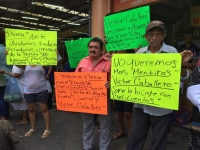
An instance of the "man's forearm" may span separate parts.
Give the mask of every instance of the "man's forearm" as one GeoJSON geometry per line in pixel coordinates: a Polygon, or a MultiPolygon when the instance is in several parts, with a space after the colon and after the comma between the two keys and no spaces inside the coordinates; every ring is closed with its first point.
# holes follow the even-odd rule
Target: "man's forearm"
{"type": "Polygon", "coordinates": [[[183,81],[189,78],[190,73],[189,72],[186,68],[182,68],[181,71],[181,81],[183,81]]]}
{"type": "Polygon", "coordinates": [[[196,65],[197,62],[191,62],[193,63],[188,63],[187,65],[187,69],[193,69],[196,65]]]}
{"type": "Polygon", "coordinates": [[[187,73],[186,68],[182,68],[181,71],[181,77],[183,78],[187,76],[187,73]]]}

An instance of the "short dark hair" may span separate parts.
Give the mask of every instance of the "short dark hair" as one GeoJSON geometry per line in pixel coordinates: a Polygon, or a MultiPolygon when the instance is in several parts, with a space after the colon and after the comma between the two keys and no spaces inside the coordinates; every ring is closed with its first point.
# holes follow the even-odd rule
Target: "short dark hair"
{"type": "Polygon", "coordinates": [[[88,43],[88,46],[89,48],[89,44],[92,42],[98,42],[100,46],[100,49],[103,50],[103,45],[104,45],[103,41],[99,38],[97,37],[92,38],[88,43]]]}

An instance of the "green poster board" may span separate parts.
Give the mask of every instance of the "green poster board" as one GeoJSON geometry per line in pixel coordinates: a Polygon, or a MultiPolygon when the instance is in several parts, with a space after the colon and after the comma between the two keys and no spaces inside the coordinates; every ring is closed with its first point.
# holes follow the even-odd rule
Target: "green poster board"
{"type": "Polygon", "coordinates": [[[88,56],[88,42],[92,39],[90,38],[82,38],[82,39],[71,41],[65,41],[65,43],[67,50],[69,62],[71,68],[76,68],[81,59],[87,56],[88,56]]]}
{"type": "Polygon", "coordinates": [[[7,64],[12,65],[57,65],[57,32],[55,31],[44,31],[32,30],[28,30],[10,29],[6,28],[5,30],[6,36],[6,48],[8,52],[7,59],[7,64]]]}
{"type": "Polygon", "coordinates": [[[119,100],[129,102],[136,103],[169,109],[178,110],[179,98],[180,81],[181,61],[181,54],[114,54],[112,58],[111,83],[111,99],[115,100],[119,100]]]}
{"type": "Polygon", "coordinates": [[[150,13],[149,6],[145,6],[145,7],[138,8],[123,12],[104,17],[104,30],[106,38],[107,43],[106,44],[106,50],[109,51],[113,51],[130,49],[142,47],[147,45],[148,44],[144,36],[146,29],[147,24],[150,22],[150,13]]]}

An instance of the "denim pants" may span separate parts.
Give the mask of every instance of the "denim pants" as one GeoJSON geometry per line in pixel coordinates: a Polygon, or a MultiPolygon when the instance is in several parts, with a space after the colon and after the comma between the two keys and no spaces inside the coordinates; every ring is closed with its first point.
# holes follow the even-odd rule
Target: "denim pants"
{"type": "Polygon", "coordinates": [[[4,101],[4,94],[6,86],[0,86],[0,116],[6,117],[10,117],[9,112],[9,103],[4,101]]]}

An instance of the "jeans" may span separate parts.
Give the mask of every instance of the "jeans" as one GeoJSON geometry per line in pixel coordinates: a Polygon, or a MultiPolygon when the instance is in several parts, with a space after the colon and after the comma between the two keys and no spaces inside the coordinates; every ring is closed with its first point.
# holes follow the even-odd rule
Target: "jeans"
{"type": "Polygon", "coordinates": [[[10,117],[9,112],[9,103],[4,101],[4,94],[6,86],[0,86],[0,116],[6,117],[10,117]]]}

